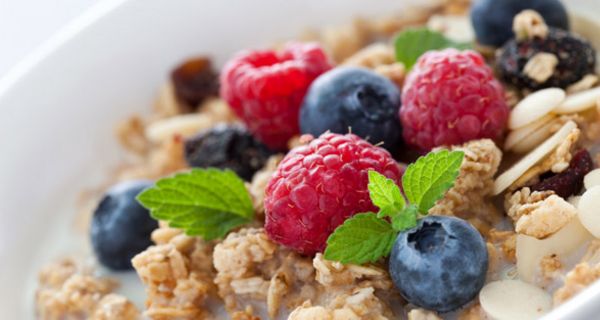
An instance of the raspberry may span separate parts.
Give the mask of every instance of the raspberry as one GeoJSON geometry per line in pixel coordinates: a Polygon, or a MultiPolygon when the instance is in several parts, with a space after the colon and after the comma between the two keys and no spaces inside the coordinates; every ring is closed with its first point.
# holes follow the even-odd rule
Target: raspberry
{"type": "Polygon", "coordinates": [[[572,195],[578,194],[583,189],[583,180],[586,174],[590,172],[594,168],[594,164],[589,152],[585,148],[575,153],[566,170],[543,180],[531,187],[532,191],[545,191],[550,190],[555,192],[559,196],[566,199],[572,195]]]}
{"type": "Polygon", "coordinates": [[[400,112],[404,138],[407,143],[423,151],[428,151],[437,146],[459,144],[472,140],[484,138],[498,139],[502,135],[508,119],[509,109],[505,101],[503,87],[494,77],[492,70],[486,65],[483,56],[473,51],[459,51],[455,49],[446,49],[441,51],[430,51],[421,56],[414,68],[407,77],[402,95],[402,105],[400,112]]]}
{"type": "Polygon", "coordinates": [[[220,93],[222,98],[227,101],[237,115],[241,118],[252,133],[260,140],[268,146],[274,149],[285,149],[288,141],[291,137],[299,133],[298,115],[301,103],[309,86],[316,77],[331,68],[329,60],[321,47],[313,43],[288,43],[282,51],[278,52],[270,50],[241,52],[226,64],[220,78],[221,88],[220,93]]]}
{"type": "Polygon", "coordinates": [[[369,170],[374,170],[386,176],[399,184],[401,176],[400,167],[386,150],[373,145],[353,134],[342,135],[333,133],[325,133],[318,138],[311,141],[308,145],[304,145],[291,150],[281,162],[267,186],[264,203],[266,216],[265,228],[267,233],[272,240],[295,250],[302,254],[311,255],[324,250],[328,236],[349,217],[357,213],[377,210],[370,199],[367,187],[369,170]]]}

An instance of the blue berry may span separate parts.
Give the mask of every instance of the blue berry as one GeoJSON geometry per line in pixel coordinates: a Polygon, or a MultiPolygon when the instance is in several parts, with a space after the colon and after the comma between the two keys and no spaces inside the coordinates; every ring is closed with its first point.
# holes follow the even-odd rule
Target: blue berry
{"type": "Polygon", "coordinates": [[[446,312],[454,310],[466,304],[476,296],[484,284],[488,265],[488,255],[486,245],[479,232],[467,222],[458,218],[442,216],[427,216],[419,221],[415,228],[402,232],[398,235],[390,256],[389,269],[392,280],[406,300],[414,305],[439,312],[446,312]]]}
{"type": "Polygon", "coordinates": [[[529,9],[537,11],[544,19],[547,25],[553,27],[568,30],[569,26],[568,16],[565,8],[559,0],[477,0],[473,5],[471,11],[471,20],[479,43],[484,45],[497,47],[501,46],[513,36],[512,26],[514,16],[524,10],[529,9]]]}
{"type": "Polygon", "coordinates": [[[114,270],[126,270],[132,268],[131,259],[152,244],[150,236],[152,231],[158,227],[158,222],[151,217],[148,210],[142,207],[135,199],[138,194],[146,188],[152,186],[152,182],[146,181],[130,181],[115,185],[108,190],[94,212],[91,227],[91,240],[93,249],[98,260],[103,265],[114,270]]]}
{"type": "Polygon", "coordinates": [[[349,67],[338,67],[318,77],[311,85],[304,99],[300,113],[300,127],[301,133],[317,136],[327,131],[343,134],[350,131],[374,144],[384,142],[383,147],[387,149],[393,154],[397,153],[402,138],[399,117],[399,110],[401,102],[399,89],[388,79],[365,68],[349,67]]]}

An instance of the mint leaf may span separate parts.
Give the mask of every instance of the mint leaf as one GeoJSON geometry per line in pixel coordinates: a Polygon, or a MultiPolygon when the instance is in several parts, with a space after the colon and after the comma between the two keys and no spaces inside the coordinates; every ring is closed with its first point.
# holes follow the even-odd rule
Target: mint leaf
{"type": "Polygon", "coordinates": [[[405,202],[399,188],[394,181],[371,169],[368,173],[369,182],[368,187],[371,200],[375,206],[377,206],[380,210],[377,215],[380,218],[387,216],[391,216],[401,211],[405,207],[405,202]]]}
{"type": "Polygon", "coordinates": [[[450,152],[446,150],[436,152],[432,152],[423,157],[419,158],[416,162],[408,166],[403,177],[403,188],[409,202],[417,206],[420,214],[427,214],[428,210],[434,205],[436,201],[443,197],[444,193],[453,186],[456,178],[457,178],[464,155],[462,151],[456,151],[450,152]]]}
{"type": "Polygon", "coordinates": [[[252,202],[243,181],[232,171],[228,170],[206,169],[193,169],[189,172],[181,173],[158,180],[155,185],[139,194],[137,198],[141,205],[150,210],[151,215],[154,219],[167,221],[171,227],[183,229],[187,235],[200,236],[206,240],[210,240],[223,237],[232,229],[251,221],[254,216],[252,202]]]}
{"type": "Polygon", "coordinates": [[[440,33],[424,28],[411,28],[400,33],[395,40],[395,50],[396,60],[403,63],[407,70],[411,69],[421,55],[430,50],[437,50],[451,47],[459,49],[467,49],[471,48],[471,43],[458,43],[448,39],[440,33]]]}
{"type": "Polygon", "coordinates": [[[362,264],[366,262],[375,262],[380,258],[389,254],[394,243],[397,233],[387,221],[377,218],[376,214],[372,213],[360,213],[348,219],[333,232],[329,237],[327,241],[327,247],[324,254],[326,259],[345,263],[362,264]]]}
{"type": "Polygon", "coordinates": [[[418,208],[414,205],[411,204],[403,209],[399,214],[392,216],[391,223],[392,221],[392,226],[394,230],[400,232],[415,227],[417,224],[417,220],[418,208]]]}

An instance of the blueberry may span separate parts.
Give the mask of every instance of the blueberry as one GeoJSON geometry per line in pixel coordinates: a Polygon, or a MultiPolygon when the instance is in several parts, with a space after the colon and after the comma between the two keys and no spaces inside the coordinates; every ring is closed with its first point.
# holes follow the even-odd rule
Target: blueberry
{"type": "Polygon", "coordinates": [[[562,3],[558,0],[477,0],[473,5],[471,11],[471,19],[476,35],[478,42],[484,45],[498,47],[513,37],[512,25],[514,16],[526,9],[532,9],[538,12],[544,19],[547,25],[565,30],[569,30],[569,22],[566,10],[562,3]]]}
{"type": "Polygon", "coordinates": [[[405,299],[414,305],[439,312],[446,312],[454,310],[466,304],[476,296],[484,284],[488,265],[488,255],[485,242],[477,230],[465,221],[454,217],[438,216],[427,216],[419,221],[415,228],[402,232],[398,236],[392,250],[389,263],[389,269],[393,282],[405,299]]]}
{"type": "Polygon", "coordinates": [[[106,193],[95,210],[92,220],[91,229],[91,240],[93,249],[98,260],[103,265],[114,270],[125,270],[133,268],[130,259],[153,244],[150,237],[152,231],[158,227],[158,222],[151,217],[148,211],[137,202],[135,198],[144,189],[152,186],[152,182],[146,181],[129,181],[120,183],[110,188],[106,193]]]}
{"type": "Polygon", "coordinates": [[[375,144],[383,142],[383,147],[387,149],[393,154],[397,153],[401,139],[401,127],[399,119],[399,110],[401,102],[399,89],[388,79],[365,68],[349,67],[338,67],[318,77],[311,85],[301,107],[300,116],[300,128],[302,133],[318,136],[327,131],[344,134],[349,131],[375,144]]]}
{"type": "Polygon", "coordinates": [[[222,124],[187,139],[186,139],[184,148],[185,158],[188,164],[192,167],[198,167],[203,168],[212,167],[222,169],[228,169],[232,170],[242,178],[248,181],[251,180],[255,172],[262,168],[272,153],[266,146],[256,140],[244,127],[237,125],[228,125],[222,124]]]}

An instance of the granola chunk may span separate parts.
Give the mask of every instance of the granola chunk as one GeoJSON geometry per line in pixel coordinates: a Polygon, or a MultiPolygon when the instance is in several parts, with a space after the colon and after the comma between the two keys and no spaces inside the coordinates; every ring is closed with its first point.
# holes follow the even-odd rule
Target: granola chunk
{"type": "Polygon", "coordinates": [[[451,146],[450,150],[464,151],[465,155],[458,177],[455,182],[454,186],[446,192],[445,197],[439,200],[436,204],[429,212],[430,214],[443,215],[454,215],[470,221],[477,227],[479,225],[481,231],[486,231],[500,219],[500,214],[488,198],[493,192],[494,183],[493,178],[498,169],[502,157],[502,153],[492,140],[486,139],[472,141],[460,146],[451,146]]]}
{"type": "Polygon", "coordinates": [[[313,260],[313,265],[316,271],[316,281],[327,288],[335,287],[338,288],[348,286],[352,288],[359,287],[372,287],[376,289],[388,290],[392,288],[392,283],[387,272],[383,269],[374,265],[357,265],[349,264],[345,265],[339,262],[325,260],[323,254],[318,253],[313,260]]]}
{"type": "Polygon", "coordinates": [[[362,67],[368,68],[381,75],[389,79],[400,88],[404,81],[406,74],[406,67],[401,63],[396,61],[393,48],[389,45],[381,43],[376,43],[367,46],[345,60],[342,64],[343,65],[362,67]]]}
{"type": "Polygon", "coordinates": [[[504,259],[505,259],[512,263],[516,263],[516,233],[512,231],[502,231],[495,229],[491,229],[488,235],[488,238],[494,245],[499,246],[500,250],[503,254],[504,259]]]}
{"type": "Polygon", "coordinates": [[[39,318],[44,319],[78,319],[87,318],[100,320],[105,319],[109,313],[112,319],[121,319],[126,320],[135,319],[139,316],[139,312],[132,303],[122,296],[111,293],[119,284],[110,278],[100,278],[93,276],[93,270],[77,265],[72,259],[64,259],[46,266],[39,273],[39,287],[36,293],[36,311],[39,318]]]}
{"type": "Polygon", "coordinates": [[[559,305],[573,297],[595,281],[600,278],[600,265],[592,266],[586,262],[584,262],[576,265],[566,276],[563,286],[554,292],[554,304],[559,305]]]}
{"type": "Polygon", "coordinates": [[[217,273],[214,281],[218,288],[219,296],[224,300],[226,309],[232,313],[239,310],[243,301],[253,300],[266,302],[268,315],[273,318],[277,315],[285,297],[288,307],[294,308],[305,300],[314,298],[316,293],[314,289],[314,270],[309,260],[271,242],[262,229],[248,228],[229,234],[226,239],[215,247],[213,261],[217,273]]]}
{"type": "Polygon", "coordinates": [[[257,213],[264,213],[264,200],[265,190],[268,183],[276,169],[279,163],[283,157],[282,155],[272,155],[267,161],[265,165],[262,169],[255,173],[250,184],[248,188],[253,200],[253,205],[257,213]]]}
{"type": "Polygon", "coordinates": [[[288,320],[315,320],[319,319],[328,320],[358,320],[362,319],[369,320],[381,320],[392,319],[392,315],[386,305],[382,303],[380,299],[375,296],[373,287],[355,289],[350,293],[342,294],[334,298],[326,307],[322,306],[312,306],[311,302],[307,301],[297,308],[289,315],[288,320]]]}
{"type": "Polygon", "coordinates": [[[544,279],[549,280],[553,278],[558,275],[558,273],[562,268],[562,264],[560,260],[557,255],[552,254],[542,258],[540,262],[541,274],[544,279]]]}
{"type": "Polygon", "coordinates": [[[160,228],[153,233],[152,238],[159,243],[134,257],[132,263],[142,281],[146,286],[147,297],[146,302],[147,308],[145,315],[153,319],[202,319],[209,315],[206,309],[205,302],[214,287],[212,282],[213,274],[211,264],[212,245],[198,238],[192,238],[168,228],[160,228]]]}
{"type": "Polygon", "coordinates": [[[577,209],[564,199],[556,195],[551,191],[532,192],[526,187],[516,192],[507,199],[507,213],[515,222],[515,232],[542,239],[556,232],[568,223],[577,213],[577,209]]]}
{"type": "Polygon", "coordinates": [[[441,318],[437,316],[438,315],[434,312],[423,309],[417,308],[419,309],[414,309],[408,312],[408,320],[441,320],[441,318]]]}

